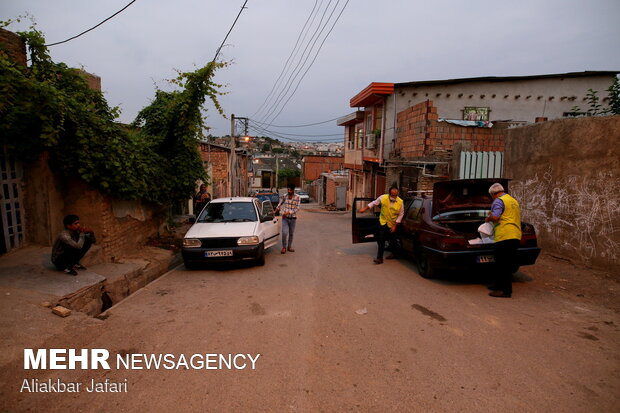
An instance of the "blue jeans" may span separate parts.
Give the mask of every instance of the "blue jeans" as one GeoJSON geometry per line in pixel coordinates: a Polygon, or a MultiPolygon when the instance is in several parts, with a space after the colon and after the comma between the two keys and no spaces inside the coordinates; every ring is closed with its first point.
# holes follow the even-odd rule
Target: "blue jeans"
{"type": "Polygon", "coordinates": [[[282,248],[292,248],[293,238],[297,219],[291,219],[284,217],[282,220],[282,248]]]}

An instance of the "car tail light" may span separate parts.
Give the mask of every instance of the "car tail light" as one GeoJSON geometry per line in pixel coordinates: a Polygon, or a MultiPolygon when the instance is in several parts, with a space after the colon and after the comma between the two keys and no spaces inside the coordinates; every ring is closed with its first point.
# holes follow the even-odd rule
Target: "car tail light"
{"type": "Polygon", "coordinates": [[[468,244],[465,238],[461,236],[454,236],[452,237],[445,237],[440,239],[439,244],[439,248],[442,250],[458,250],[466,248],[468,244]]]}
{"type": "Polygon", "coordinates": [[[537,245],[537,238],[535,234],[523,234],[520,243],[521,246],[532,247],[536,247],[537,245]]]}

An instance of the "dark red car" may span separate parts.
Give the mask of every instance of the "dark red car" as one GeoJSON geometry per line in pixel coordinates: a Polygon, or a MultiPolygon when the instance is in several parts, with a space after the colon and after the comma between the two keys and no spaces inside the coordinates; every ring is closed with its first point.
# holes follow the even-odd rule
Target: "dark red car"
{"type": "MultiPolygon", "coordinates": [[[[508,179],[469,179],[438,182],[434,185],[432,197],[416,197],[405,199],[405,215],[397,233],[401,250],[416,260],[419,274],[426,278],[433,277],[437,271],[490,268],[494,267],[494,253],[492,244],[471,245],[468,241],[479,237],[478,228],[484,222],[493,201],[487,190],[493,183],[498,182],[508,191],[508,179]]],[[[374,199],[368,198],[355,198],[354,203],[352,229],[353,243],[375,241],[378,227],[378,208],[371,214],[358,214],[357,210],[374,199]]],[[[522,222],[522,236],[518,252],[518,265],[533,265],[540,252],[534,227],[530,224],[522,222]]]]}

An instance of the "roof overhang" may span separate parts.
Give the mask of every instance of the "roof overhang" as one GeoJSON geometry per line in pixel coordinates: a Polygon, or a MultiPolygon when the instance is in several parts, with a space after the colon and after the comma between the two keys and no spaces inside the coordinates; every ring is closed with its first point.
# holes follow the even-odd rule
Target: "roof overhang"
{"type": "Polygon", "coordinates": [[[350,100],[350,107],[367,107],[375,104],[381,101],[386,96],[391,95],[394,91],[394,83],[383,83],[373,82],[350,100]]]}
{"type": "Polygon", "coordinates": [[[337,120],[337,125],[340,126],[350,126],[363,121],[364,117],[364,112],[362,111],[357,111],[345,116],[338,119],[337,120]]]}
{"type": "Polygon", "coordinates": [[[492,76],[483,77],[463,78],[439,80],[416,81],[410,82],[398,83],[394,84],[398,87],[421,86],[442,85],[475,82],[494,82],[517,81],[547,79],[557,78],[555,79],[570,78],[606,76],[613,77],[620,73],[617,71],[585,71],[583,72],[572,72],[556,74],[533,75],[523,76],[506,76],[502,77],[492,76]]]}

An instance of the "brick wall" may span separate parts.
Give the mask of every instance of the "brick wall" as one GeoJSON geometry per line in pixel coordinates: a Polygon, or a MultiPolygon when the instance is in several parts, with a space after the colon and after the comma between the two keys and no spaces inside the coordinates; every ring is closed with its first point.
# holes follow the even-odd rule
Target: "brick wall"
{"type": "Polygon", "coordinates": [[[451,155],[454,145],[459,142],[469,142],[472,151],[504,151],[505,145],[506,128],[502,125],[495,124],[492,128],[472,127],[461,126],[438,121],[437,108],[433,106],[433,102],[429,100],[411,107],[397,114],[397,130],[396,155],[403,159],[409,159],[419,157],[433,157],[447,160],[451,159],[451,155]]]}
{"type": "Polygon", "coordinates": [[[63,215],[72,214],[78,215],[83,226],[93,229],[97,238],[97,243],[102,249],[103,258],[107,261],[124,256],[145,244],[149,237],[156,235],[165,218],[165,211],[159,207],[152,205],[144,204],[139,201],[122,201],[110,197],[90,188],[85,182],[76,179],[68,181],[62,191],[64,202],[62,206],[63,215]]]}
{"type": "Polygon", "coordinates": [[[17,34],[0,28],[0,47],[8,52],[9,56],[10,56],[18,63],[26,67],[26,48],[24,43],[17,34]]]}
{"type": "Polygon", "coordinates": [[[328,205],[335,204],[336,200],[336,186],[335,181],[331,179],[327,179],[326,182],[326,195],[325,204],[328,205]]]}
{"type": "Polygon", "coordinates": [[[223,148],[216,146],[201,144],[200,147],[200,155],[206,170],[208,165],[211,165],[211,176],[209,177],[212,189],[212,197],[214,198],[226,196],[229,166],[229,151],[223,148]]]}
{"type": "Polygon", "coordinates": [[[333,171],[342,169],[344,164],[344,157],[340,156],[305,156],[303,164],[303,180],[314,180],[319,178],[321,173],[333,171]]]}

